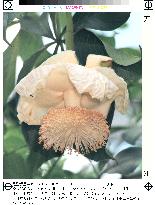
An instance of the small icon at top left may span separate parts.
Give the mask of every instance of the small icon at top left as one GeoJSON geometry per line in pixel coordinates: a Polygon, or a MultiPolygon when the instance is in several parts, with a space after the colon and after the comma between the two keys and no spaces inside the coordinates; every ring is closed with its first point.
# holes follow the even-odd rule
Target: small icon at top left
{"type": "Polygon", "coordinates": [[[3,0],[3,10],[13,10],[13,7],[12,9],[13,5],[13,0],[3,0]]]}

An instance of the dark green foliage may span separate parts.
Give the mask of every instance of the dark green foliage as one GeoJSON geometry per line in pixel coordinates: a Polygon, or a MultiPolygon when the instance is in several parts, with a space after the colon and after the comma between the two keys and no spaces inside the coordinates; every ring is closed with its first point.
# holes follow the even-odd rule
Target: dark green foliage
{"type": "Polygon", "coordinates": [[[37,61],[39,58],[41,54],[43,59],[42,60],[42,61],[47,59],[48,54],[46,50],[51,44],[51,43],[47,45],[42,48],[36,52],[29,58],[25,61],[23,66],[18,76],[17,83],[24,77],[34,68],[37,61]],[[43,56],[44,54],[45,56],[45,57],[43,56]]]}
{"type": "Polygon", "coordinates": [[[130,13],[126,12],[102,12],[104,13],[96,12],[88,12],[82,13],[82,12],[80,13],[76,13],[73,18],[74,26],[76,32],[84,28],[89,28],[99,30],[110,31],[115,29],[119,27],[125,23],[128,19],[130,17],[130,13]]]}
{"type": "Polygon", "coordinates": [[[74,37],[74,41],[76,54],[78,58],[79,62],[81,65],[85,65],[86,63],[86,59],[89,54],[103,55],[107,55],[107,53],[105,49],[103,44],[100,39],[96,37],[93,33],[85,29],[82,29],[76,33],[74,37]]]}
{"type": "Polygon", "coordinates": [[[101,36],[100,38],[104,45],[108,55],[109,56],[113,59],[113,62],[119,65],[126,66],[137,63],[138,62],[141,60],[141,52],[139,47],[139,50],[131,48],[124,48],[116,49],[115,46],[115,38],[113,37],[109,37],[101,36]]]}
{"type": "Polygon", "coordinates": [[[132,147],[125,149],[117,154],[114,158],[116,159],[102,172],[105,173],[119,173],[126,177],[132,173],[141,163],[142,153],[142,151],[140,147],[132,147]],[[134,161],[133,159],[134,157],[134,161]]]}
{"type": "Polygon", "coordinates": [[[21,29],[28,32],[33,33],[40,36],[46,36],[44,37],[54,38],[51,30],[48,23],[48,13],[43,13],[40,17],[36,16],[32,16],[26,15],[22,18],[20,22],[21,24],[21,29]]]}
{"type": "Polygon", "coordinates": [[[3,164],[4,168],[3,166],[4,170],[4,174],[3,177],[6,179],[12,178],[15,179],[25,179],[29,178],[30,175],[27,165],[24,160],[19,154],[13,153],[9,155],[4,155],[4,160],[3,158],[4,166],[3,164]]]}
{"type": "Polygon", "coordinates": [[[134,82],[132,81],[137,80],[141,78],[142,74],[142,62],[140,59],[140,61],[134,64],[133,64],[126,66],[119,65],[115,63],[113,63],[113,68],[118,75],[124,78],[124,80],[126,80],[128,82],[134,82]]]}

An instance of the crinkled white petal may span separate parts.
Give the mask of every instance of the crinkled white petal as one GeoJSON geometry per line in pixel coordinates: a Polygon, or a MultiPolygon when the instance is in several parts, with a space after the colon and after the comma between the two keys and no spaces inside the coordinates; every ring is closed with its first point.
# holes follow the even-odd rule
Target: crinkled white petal
{"type": "Polygon", "coordinates": [[[99,99],[101,102],[104,98],[108,98],[108,99],[112,98],[114,94],[118,89],[118,87],[110,80],[99,72],[95,70],[91,70],[85,69],[85,67],[78,65],[68,65],[67,67],[69,75],[69,77],[71,81],[77,90],[80,94],[85,93],[89,93],[93,99],[94,98],[99,99]]]}
{"type": "Polygon", "coordinates": [[[57,66],[53,65],[54,66],[47,65],[43,65],[45,66],[40,66],[35,69],[34,69],[27,75],[16,85],[15,90],[19,95],[23,96],[27,96],[34,95],[34,94],[36,91],[38,85],[44,84],[44,82],[46,79],[48,75],[51,71],[51,70],[57,66]]]}
{"type": "Polygon", "coordinates": [[[45,84],[45,81],[48,75],[51,71],[52,69],[57,67],[57,64],[65,64],[69,63],[74,64],[78,64],[77,57],[76,59],[75,51],[67,50],[68,51],[64,51],[49,58],[38,67],[34,69],[26,76],[16,85],[15,90],[19,95],[24,96],[28,96],[33,95],[36,91],[38,85],[45,84]]]}
{"type": "Polygon", "coordinates": [[[99,68],[94,68],[108,78],[110,80],[119,88],[117,92],[114,93],[114,97],[116,106],[116,109],[120,112],[124,113],[127,109],[129,101],[129,95],[127,87],[127,83],[125,82],[123,78],[119,77],[114,71],[113,69],[104,67],[105,68],[101,68],[97,67],[99,68]]]}

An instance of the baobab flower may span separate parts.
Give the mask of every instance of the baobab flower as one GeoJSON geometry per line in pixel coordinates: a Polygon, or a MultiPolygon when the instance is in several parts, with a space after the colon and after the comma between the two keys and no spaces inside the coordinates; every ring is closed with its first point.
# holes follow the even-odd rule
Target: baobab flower
{"type": "Polygon", "coordinates": [[[107,116],[112,102],[115,101],[117,111],[124,113],[126,111],[128,104],[128,94],[127,85],[125,81],[115,73],[111,67],[112,63],[112,59],[108,57],[104,56],[90,54],[87,58],[86,66],[81,66],[79,64],[74,51],[65,51],[52,57],[51,57],[38,67],[34,69],[17,84],[15,88],[16,91],[20,96],[19,102],[17,107],[18,117],[21,122],[25,122],[29,125],[41,125],[39,133],[39,143],[43,143],[43,148],[48,149],[52,148],[56,151],[64,152],[65,148],[75,149],[79,152],[88,153],[91,151],[95,151],[105,145],[109,135],[109,128],[106,121],[107,116]]]}

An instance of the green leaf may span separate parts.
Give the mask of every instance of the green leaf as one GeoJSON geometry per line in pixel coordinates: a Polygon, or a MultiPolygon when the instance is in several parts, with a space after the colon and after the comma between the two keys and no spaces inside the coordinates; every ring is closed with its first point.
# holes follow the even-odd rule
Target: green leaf
{"type": "Polygon", "coordinates": [[[40,36],[44,36],[46,37],[53,38],[53,35],[51,30],[49,26],[48,19],[48,13],[44,12],[46,13],[44,13],[40,16],[25,16],[21,19],[20,23],[21,21],[21,29],[28,32],[33,33],[40,36]]]}
{"type": "Polygon", "coordinates": [[[66,26],[66,13],[64,12],[57,12],[56,15],[57,21],[59,25],[60,29],[60,32],[62,32],[66,26]]]}
{"type": "Polygon", "coordinates": [[[3,15],[3,24],[5,28],[9,26],[12,21],[16,18],[18,19],[22,17],[21,16],[25,13],[21,12],[4,12],[3,15]]]}
{"type": "Polygon", "coordinates": [[[103,36],[98,35],[99,39],[103,42],[105,47],[111,46],[111,47],[115,48],[115,38],[113,37],[109,37],[105,36],[101,35],[103,36]]]}
{"type": "Polygon", "coordinates": [[[3,58],[3,67],[4,71],[3,75],[4,79],[4,104],[6,103],[7,99],[11,92],[14,88],[15,84],[16,62],[17,56],[21,56],[23,60],[24,60],[31,56],[37,50],[43,45],[41,37],[35,38],[37,37],[33,34],[28,33],[20,30],[19,32],[9,47],[5,50],[3,58]]]}
{"type": "Polygon", "coordinates": [[[127,130],[126,131],[122,136],[124,140],[133,145],[134,145],[136,140],[141,136],[142,132],[141,127],[138,127],[137,125],[133,127],[132,127],[127,130]]]}
{"type": "Polygon", "coordinates": [[[30,177],[28,168],[25,163],[24,159],[18,154],[14,153],[8,155],[4,155],[3,162],[4,163],[3,168],[3,178],[8,179],[26,179],[30,177]]]}
{"type": "Polygon", "coordinates": [[[125,66],[126,66],[139,62],[141,60],[141,56],[140,51],[130,48],[127,48],[115,49],[111,47],[107,48],[105,45],[106,50],[109,55],[113,60],[115,62],[118,64],[125,66]]]}
{"type": "Polygon", "coordinates": [[[104,171],[104,173],[119,173],[126,176],[130,174],[141,164],[142,158],[142,149],[139,147],[131,147],[126,149],[125,149],[117,154],[115,157],[115,162],[107,167],[104,171]]]}
{"type": "Polygon", "coordinates": [[[127,83],[131,82],[141,79],[142,75],[142,62],[140,59],[140,61],[134,64],[127,66],[122,66],[115,63],[113,63],[113,68],[117,74],[121,77],[127,82],[129,82],[127,83]]]}
{"type": "Polygon", "coordinates": [[[15,17],[16,19],[16,13],[12,12],[7,13],[9,12],[4,12],[3,15],[3,25],[6,29],[7,27],[14,19],[15,17]]]}
{"type": "Polygon", "coordinates": [[[17,117],[17,111],[16,109],[18,101],[18,95],[16,94],[12,96],[9,100],[4,106],[3,111],[4,115],[8,122],[7,122],[5,123],[4,121],[4,126],[5,124],[7,125],[9,121],[10,122],[14,124],[19,125],[18,122],[19,121],[17,117]]]}
{"type": "Polygon", "coordinates": [[[114,37],[102,37],[99,39],[101,39],[109,56],[113,59],[114,62],[120,65],[126,66],[139,62],[141,59],[141,55],[140,50],[138,50],[130,48],[125,48],[115,49],[114,44],[115,46],[115,42],[114,37]]]}
{"type": "Polygon", "coordinates": [[[99,30],[110,31],[115,29],[119,27],[125,23],[128,19],[130,17],[130,13],[128,12],[85,12],[87,13],[82,12],[78,12],[73,16],[74,28],[76,32],[84,28],[89,28],[99,30]]]}
{"type": "Polygon", "coordinates": [[[36,35],[23,30],[20,30],[18,34],[18,40],[19,38],[18,46],[19,48],[18,55],[21,56],[22,60],[24,61],[26,60],[37,51],[41,48],[43,47],[42,37],[38,35],[36,39],[36,35]]]}
{"type": "Polygon", "coordinates": [[[137,101],[141,101],[142,99],[142,84],[140,82],[136,81],[135,81],[131,83],[130,83],[128,87],[129,95],[130,96],[130,100],[137,101]]]}
{"type": "Polygon", "coordinates": [[[46,50],[44,50],[40,55],[35,62],[34,67],[38,67],[40,65],[46,60],[50,57],[53,56],[46,50]]]}
{"type": "Polygon", "coordinates": [[[7,154],[11,152],[15,152],[19,149],[23,148],[25,145],[26,147],[26,143],[23,137],[20,127],[14,126],[10,126],[12,127],[7,128],[7,130],[5,134],[4,135],[4,150],[7,154]]]}
{"type": "Polygon", "coordinates": [[[18,38],[16,38],[14,42],[13,41],[12,46],[9,46],[5,51],[3,57],[3,82],[4,90],[3,97],[4,105],[7,101],[7,99],[14,87],[15,83],[15,73],[16,63],[16,59],[18,51],[18,38]]]}
{"type": "MultiPolygon", "coordinates": [[[[35,65],[38,61],[38,59],[40,56],[52,43],[48,44],[39,50],[35,53],[29,58],[25,61],[23,66],[18,76],[17,83],[31,71],[35,66],[35,65]]],[[[47,53],[46,54],[47,56],[47,53]]]]}
{"type": "Polygon", "coordinates": [[[24,14],[21,12],[4,12],[3,15],[3,38],[5,42],[9,44],[6,38],[6,30],[9,25],[10,27],[10,25],[15,18],[18,18],[22,16],[24,14]]]}
{"type": "Polygon", "coordinates": [[[103,44],[101,40],[95,36],[92,32],[88,31],[89,30],[82,29],[74,35],[74,42],[76,54],[78,58],[79,62],[81,65],[85,65],[86,63],[86,59],[89,54],[103,55],[107,55],[107,53],[103,44]]]}
{"type": "Polygon", "coordinates": [[[60,35],[65,28],[66,26],[66,12],[59,12],[53,13],[54,12],[50,13],[49,13],[53,28],[55,36],[57,40],[59,39],[60,35]]]}
{"type": "Polygon", "coordinates": [[[127,175],[123,175],[123,177],[121,178],[126,179],[141,179],[142,177],[142,164],[140,163],[141,164],[137,167],[136,168],[134,171],[127,175]]]}

